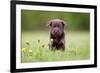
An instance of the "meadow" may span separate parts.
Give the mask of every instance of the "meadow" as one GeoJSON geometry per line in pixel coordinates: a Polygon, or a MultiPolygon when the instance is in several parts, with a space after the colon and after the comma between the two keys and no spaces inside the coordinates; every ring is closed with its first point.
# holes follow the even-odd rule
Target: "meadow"
{"type": "Polygon", "coordinates": [[[49,33],[45,31],[25,31],[23,32],[22,33],[21,49],[21,59],[22,63],[38,62],[56,61],[61,61],[76,60],[85,60],[90,58],[90,36],[89,32],[85,31],[75,31],[77,32],[73,31],[75,32],[72,31],[66,32],[66,36],[65,38],[66,42],[65,46],[66,45],[65,51],[58,50],[54,51],[52,51],[48,48],[49,38],[49,33]]]}

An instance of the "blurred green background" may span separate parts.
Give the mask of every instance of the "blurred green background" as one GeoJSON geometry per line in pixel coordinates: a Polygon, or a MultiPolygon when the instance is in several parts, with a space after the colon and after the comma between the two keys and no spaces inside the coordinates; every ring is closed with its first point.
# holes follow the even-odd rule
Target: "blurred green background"
{"type": "Polygon", "coordinates": [[[90,14],[88,13],[84,13],[68,12],[61,12],[47,11],[43,11],[27,10],[21,10],[21,22],[22,38],[21,42],[22,44],[22,48],[21,46],[22,52],[22,57],[21,59],[22,63],[34,62],[47,61],[53,61],[76,60],[85,60],[90,58],[90,30],[90,14]],[[52,19],[60,19],[64,20],[67,25],[67,27],[65,24],[65,42],[66,40],[65,47],[65,51],[63,52],[58,50],[54,52],[54,51],[49,50],[48,46],[49,40],[49,33],[48,29],[49,29],[47,25],[49,20],[51,20],[52,19]]]}
{"type": "Polygon", "coordinates": [[[88,13],[82,13],[68,12],[60,12],[46,11],[41,11],[27,10],[22,10],[21,13],[22,20],[21,25],[22,23],[22,28],[23,32],[25,30],[45,30],[49,28],[46,27],[46,23],[47,24],[49,20],[54,19],[58,19],[56,18],[64,20],[68,26],[68,28],[66,25],[65,30],[67,29],[70,30],[82,30],[89,31],[90,18],[90,14],[88,13]]]}

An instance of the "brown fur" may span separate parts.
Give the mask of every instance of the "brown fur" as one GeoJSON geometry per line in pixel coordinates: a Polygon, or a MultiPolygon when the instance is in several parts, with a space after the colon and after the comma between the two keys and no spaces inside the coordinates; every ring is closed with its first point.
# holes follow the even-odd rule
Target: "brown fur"
{"type": "Polygon", "coordinates": [[[57,49],[65,50],[65,35],[64,28],[65,22],[63,20],[57,19],[52,19],[54,20],[50,20],[48,23],[50,35],[50,39],[49,46],[50,49],[54,49],[55,51],[55,49],[59,50],[57,49]]]}

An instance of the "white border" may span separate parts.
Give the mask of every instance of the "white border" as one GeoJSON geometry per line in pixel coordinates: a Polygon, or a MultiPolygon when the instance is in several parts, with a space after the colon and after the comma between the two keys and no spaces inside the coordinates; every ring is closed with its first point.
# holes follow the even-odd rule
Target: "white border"
{"type": "Polygon", "coordinates": [[[78,8],[62,7],[58,7],[46,6],[39,6],[31,5],[33,6],[29,5],[16,5],[16,67],[17,69],[26,68],[32,68],[47,67],[61,66],[65,66],[78,65],[83,65],[90,64],[94,64],[94,9],[90,9],[78,8]],[[90,40],[90,60],[86,60],[74,61],[64,61],[60,62],[62,61],[58,62],[39,62],[35,63],[37,62],[33,63],[21,63],[21,50],[20,48],[21,44],[20,39],[21,41],[21,9],[31,10],[35,10],[50,11],[56,11],[71,12],[79,12],[86,13],[90,13],[90,37],[91,35],[90,40]]]}

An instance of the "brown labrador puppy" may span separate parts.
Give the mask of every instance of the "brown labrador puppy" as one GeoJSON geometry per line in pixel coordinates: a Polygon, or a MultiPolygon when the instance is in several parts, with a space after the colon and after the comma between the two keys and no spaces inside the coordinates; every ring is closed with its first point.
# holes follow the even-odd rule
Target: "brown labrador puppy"
{"type": "Polygon", "coordinates": [[[65,50],[65,37],[64,28],[65,22],[63,20],[59,19],[52,19],[54,20],[50,20],[48,23],[50,36],[49,47],[51,50],[56,50],[54,49],[60,50],[58,49],[65,50]]]}

